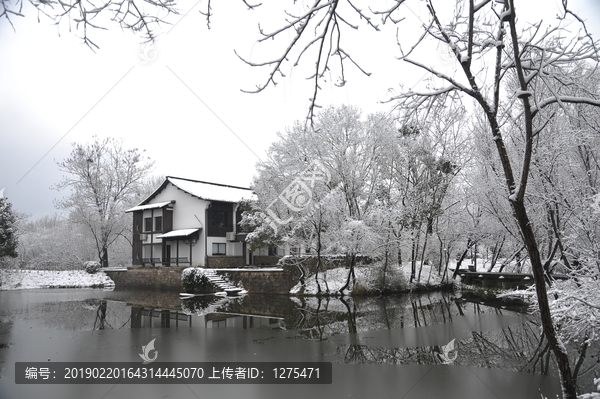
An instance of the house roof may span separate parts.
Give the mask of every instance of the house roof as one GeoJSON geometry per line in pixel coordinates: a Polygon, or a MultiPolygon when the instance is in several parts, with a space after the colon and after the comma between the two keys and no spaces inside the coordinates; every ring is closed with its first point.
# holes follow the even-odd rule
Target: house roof
{"type": "Polygon", "coordinates": [[[192,195],[205,200],[219,201],[236,203],[244,199],[250,199],[254,197],[252,190],[248,188],[227,185],[193,180],[168,176],[167,180],[180,189],[192,195]]]}
{"type": "Polygon", "coordinates": [[[144,205],[139,205],[126,210],[125,212],[131,212],[149,209],[153,209],[162,208],[167,206],[175,202],[176,201],[171,201],[155,203],[144,205]]]}
{"type": "MultiPolygon", "coordinates": [[[[148,205],[154,206],[148,203],[170,183],[179,189],[191,195],[204,200],[228,202],[235,203],[239,202],[243,199],[254,199],[255,195],[251,189],[241,187],[182,178],[170,176],[167,176],[164,182],[147,198],[137,206],[128,211],[139,210],[134,208],[139,208],[148,205]]],[[[152,209],[150,208],[142,208],[145,209],[152,209]]]]}

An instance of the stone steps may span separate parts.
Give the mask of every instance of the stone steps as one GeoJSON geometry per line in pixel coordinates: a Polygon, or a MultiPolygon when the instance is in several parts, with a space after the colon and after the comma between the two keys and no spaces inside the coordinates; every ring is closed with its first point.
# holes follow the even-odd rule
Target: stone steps
{"type": "Polygon", "coordinates": [[[236,295],[244,290],[236,286],[223,279],[222,277],[216,274],[213,270],[208,269],[203,271],[203,274],[208,278],[210,282],[229,295],[236,295]]]}

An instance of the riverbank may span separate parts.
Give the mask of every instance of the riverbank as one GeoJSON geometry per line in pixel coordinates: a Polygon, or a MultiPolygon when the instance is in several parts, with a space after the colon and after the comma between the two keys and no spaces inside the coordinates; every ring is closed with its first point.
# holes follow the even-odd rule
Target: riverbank
{"type": "MultiPolygon", "coordinates": [[[[438,275],[437,268],[427,265],[423,265],[420,275],[411,283],[410,278],[411,269],[410,264],[397,265],[388,265],[386,269],[380,262],[375,264],[355,267],[356,284],[350,284],[345,294],[352,296],[361,296],[415,292],[438,291],[446,288],[450,288],[453,284],[446,278],[442,280],[442,276],[438,275]]],[[[290,290],[290,295],[297,296],[312,296],[319,295],[332,296],[339,295],[339,290],[346,284],[348,277],[348,269],[342,267],[332,269],[319,273],[317,277],[313,274],[305,277],[304,284],[298,283],[290,290]]]]}
{"type": "Polygon", "coordinates": [[[82,270],[55,271],[47,270],[0,270],[0,290],[38,289],[41,288],[102,288],[114,286],[114,283],[104,272],[100,271],[94,274],[90,274],[82,270]]]}

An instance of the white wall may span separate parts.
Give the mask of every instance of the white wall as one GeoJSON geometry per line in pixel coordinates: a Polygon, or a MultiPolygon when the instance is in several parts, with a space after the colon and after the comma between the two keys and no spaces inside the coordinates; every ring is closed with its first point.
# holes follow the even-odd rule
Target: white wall
{"type": "MultiPolygon", "coordinates": [[[[150,201],[150,203],[155,203],[175,200],[175,204],[173,204],[173,230],[177,230],[191,228],[202,228],[198,242],[193,246],[192,253],[192,258],[193,266],[203,266],[205,258],[204,239],[206,231],[205,214],[206,207],[210,202],[193,196],[175,187],[169,183],[165,188],[150,201]]],[[[182,241],[179,244],[179,253],[180,257],[189,257],[189,246],[182,241]]],[[[176,257],[176,242],[171,240],[171,253],[172,257],[176,257]]],[[[144,217],[146,217],[146,213],[151,211],[144,211],[144,217]]],[[[155,217],[158,213],[155,209],[155,217]]],[[[209,246],[209,252],[211,247],[209,246]]]]}

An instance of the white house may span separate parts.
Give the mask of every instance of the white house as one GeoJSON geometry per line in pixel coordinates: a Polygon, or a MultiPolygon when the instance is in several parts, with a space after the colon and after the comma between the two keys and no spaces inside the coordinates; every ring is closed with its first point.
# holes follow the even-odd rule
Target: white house
{"type": "Polygon", "coordinates": [[[210,267],[236,267],[253,264],[263,265],[276,263],[278,257],[265,255],[274,255],[274,249],[262,251],[253,255],[247,252],[245,240],[246,235],[238,225],[242,213],[237,204],[243,199],[251,199],[255,197],[250,189],[239,187],[168,176],[158,189],[138,205],[125,211],[133,213],[133,236],[132,265],[161,265],[165,266],[186,265],[210,267]]]}

